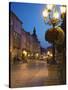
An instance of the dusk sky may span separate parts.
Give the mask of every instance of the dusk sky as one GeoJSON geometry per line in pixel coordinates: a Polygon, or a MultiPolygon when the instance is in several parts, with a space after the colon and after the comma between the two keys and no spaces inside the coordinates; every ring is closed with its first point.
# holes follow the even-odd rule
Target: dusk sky
{"type": "Polygon", "coordinates": [[[45,40],[45,33],[50,27],[50,26],[45,24],[44,21],[42,14],[43,11],[46,6],[45,4],[39,4],[25,3],[20,3],[15,2],[11,3],[11,9],[10,10],[14,12],[23,23],[22,25],[22,29],[23,27],[25,31],[32,33],[33,31],[34,26],[36,28],[36,32],[38,39],[40,42],[41,46],[46,48],[47,47],[51,45],[52,44],[50,44],[46,41],[45,40]]]}

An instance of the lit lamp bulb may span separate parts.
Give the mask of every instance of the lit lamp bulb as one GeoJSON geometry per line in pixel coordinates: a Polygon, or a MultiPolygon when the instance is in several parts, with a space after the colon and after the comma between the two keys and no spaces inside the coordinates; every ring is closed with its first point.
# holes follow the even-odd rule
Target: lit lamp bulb
{"type": "Polygon", "coordinates": [[[54,5],[50,4],[48,4],[47,7],[48,11],[50,12],[52,9],[54,5]]]}
{"type": "Polygon", "coordinates": [[[47,55],[50,55],[50,52],[48,50],[47,55]]]}
{"type": "Polygon", "coordinates": [[[58,19],[59,18],[59,14],[58,11],[55,11],[53,14],[53,18],[58,19]]]}
{"type": "Polygon", "coordinates": [[[27,55],[27,53],[24,49],[23,53],[26,57],[27,55]]]}
{"type": "Polygon", "coordinates": [[[47,18],[48,15],[48,11],[45,9],[43,12],[43,17],[46,18],[47,18]]]}
{"type": "Polygon", "coordinates": [[[36,53],[36,57],[38,57],[38,55],[40,54],[36,53]]]}
{"type": "Polygon", "coordinates": [[[65,6],[61,6],[60,8],[61,12],[61,14],[65,13],[66,11],[66,7],[65,6]]]}
{"type": "Polygon", "coordinates": [[[66,7],[65,6],[61,6],[60,8],[61,12],[61,18],[65,18],[64,17],[66,11],[66,7]]]}
{"type": "Polygon", "coordinates": [[[28,54],[28,58],[30,55],[31,54],[28,54]]]}

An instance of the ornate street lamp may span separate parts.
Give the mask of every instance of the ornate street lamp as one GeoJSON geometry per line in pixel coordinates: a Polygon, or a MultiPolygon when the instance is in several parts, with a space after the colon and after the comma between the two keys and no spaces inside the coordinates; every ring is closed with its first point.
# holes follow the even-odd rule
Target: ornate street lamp
{"type": "Polygon", "coordinates": [[[64,5],[60,7],[61,15],[62,20],[63,19],[66,12],[66,6],[64,5]]]}
{"type": "Polygon", "coordinates": [[[57,7],[57,5],[47,5],[43,12],[43,15],[45,23],[46,24],[52,25],[52,28],[48,30],[45,34],[45,39],[51,43],[53,44],[53,63],[56,63],[55,58],[55,44],[61,44],[62,43],[64,39],[64,34],[63,30],[59,27],[58,26],[62,23],[64,16],[64,15],[66,11],[66,6],[62,5],[64,6],[61,6],[57,7]],[[63,39],[63,40],[59,40],[62,39],[63,39]],[[59,13],[59,11],[60,11],[60,12],[59,13]],[[63,36],[60,36],[61,35],[63,36]],[[60,37],[61,37],[61,38],[60,39],[60,37]]]}

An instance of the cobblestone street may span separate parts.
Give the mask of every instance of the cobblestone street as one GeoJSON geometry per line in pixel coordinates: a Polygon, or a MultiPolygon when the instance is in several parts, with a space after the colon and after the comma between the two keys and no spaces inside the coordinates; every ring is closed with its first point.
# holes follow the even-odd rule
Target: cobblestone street
{"type": "Polygon", "coordinates": [[[28,63],[24,63],[13,66],[13,68],[11,70],[11,87],[23,87],[38,86],[51,85],[55,85],[58,84],[56,85],[60,84],[59,78],[58,74],[60,73],[57,73],[57,69],[53,66],[53,67],[48,66],[46,62],[42,61],[35,61],[37,62],[30,63],[26,64],[28,63]],[[54,70],[51,69],[55,68],[54,69],[54,70]]]}

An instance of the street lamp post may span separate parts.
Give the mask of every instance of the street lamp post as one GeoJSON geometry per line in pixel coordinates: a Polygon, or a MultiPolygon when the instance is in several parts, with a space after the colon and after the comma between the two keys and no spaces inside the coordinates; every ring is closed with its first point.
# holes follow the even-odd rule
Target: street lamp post
{"type": "MultiPolygon", "coordinates": [[[[57,8],[59,8],[55,5],[47,5],[47,6],[43,12],[43,15],[45,23],[46,24],[52,25],[52,30],[54,31],[57,29],[54,27],[58,27],[59,25],[59,23],[60,25],[63,20],[64,16],[64,15],[66,11],[66,7],[63,5],[64,6],[60,6],[60,10],[61,14],[60,13],[59,13],[57,8]],[[61,15],[61,18],[60,16],[61,15]],[[48,18],[47,19],[47,17],[48,17],[48,18]],[[48,19],[50,20],[47,20],[48,19]],[[54,30],[54,29],[55,29],[55,30],[54,30]]],[[[52,42],[53,44],[53,62],[56,63],[55,58],[55,39],[51,41],[54,41],[52,42]]],[[[54,34],[53,33],[53,35],[54,35],[54,34]]]]}

